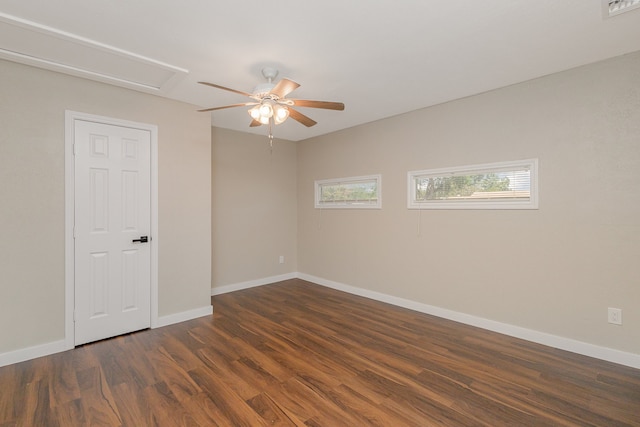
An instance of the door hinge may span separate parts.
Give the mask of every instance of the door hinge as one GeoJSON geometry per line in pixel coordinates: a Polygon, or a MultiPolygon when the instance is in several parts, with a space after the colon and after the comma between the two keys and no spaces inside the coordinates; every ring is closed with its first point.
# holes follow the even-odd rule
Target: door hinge
{"type": "Polygon", "coordinates": [[[73,321],[76,322],[76,312],[74,309],[73,314],[73,321]]]}
{"type": "Polygon", "coordinates": [[[74,225],[73,230],[73,237],[75,240],[77,236],[76,232],[76,228],[74,225]]]}
{"type": "Polygon", "coordinates": [[[73,147],[73,154],[75,157],[76,153],[76,145],[74,142],[73,147]]]}

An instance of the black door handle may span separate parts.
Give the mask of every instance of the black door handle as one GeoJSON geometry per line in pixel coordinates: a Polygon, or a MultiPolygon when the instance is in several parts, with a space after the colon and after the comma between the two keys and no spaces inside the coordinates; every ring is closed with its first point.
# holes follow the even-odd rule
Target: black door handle
{"type": "Polygon", "coordinates": [[[149,240],[148,236],[142,236],[138,239],[133,239],[132,242],[136,242],[145,243],[149,241],[149,240]]]}

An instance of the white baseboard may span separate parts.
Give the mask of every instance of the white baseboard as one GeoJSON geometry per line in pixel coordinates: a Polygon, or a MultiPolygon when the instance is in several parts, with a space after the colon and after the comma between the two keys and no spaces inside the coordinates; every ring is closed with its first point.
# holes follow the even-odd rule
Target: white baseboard
{"type": "Polygon", "coordinates": [[[286,280],[294,279],[299,277],[299,274],[294,272],[281,275],[275,276],[243,282],[219,287],[213,288],[211,290],[211,295],[213,296],[227,293],[274,283],[286,280]]]}
{"type": "MultiPolygon", "coordinates": [[[[69,350],[74,348],[74,344],[68,345],[65,339],[62,340],[21,349],[0,354],[0,367],[25,361],[69,350]]],[[[158,317],[158,323],[153,328],[161,327],[213,314],[213,307],[211,305],[165,316],[158,317]]]]}
{"type": "Polygon", "coordinates": [[[21,349],[0,354],[0,367],[33,359],[65,351],[70,349],[67,345],[65,339],[53,342],[21,349]]]}
{"type": "Polygon", "coordinates": [[[506,335],[555,348],[631,367],[640,369],[640,355],[621,351],[537,331],[486,319],[401,298],[344,284],[302,273],[298,273],[298,278],[323,286],[398,306],[465,324],[500,333],[506,335]]]}
{"type": "MultiPolygon", "coordinates": [[[[640,369],[640,355],[617,350],[507,324],[486,319],[381,293],[360,288],[302,273],[288,273],[288,274],[234,284],[211,289],[212,296],[291,279],[298,278],[323,286],[432,315],[544,345],[631,367],[640,369]]],[[[70,349],[64,340],[52,342],[0,354],[0,367],[65,351],[70,349]]],[[[186,311],[159,317],[157,327],[165,326],[213,314],[212,305],[186,311]]]]}
{"type": "Polygon", "coordinates": [[[207,306],[173,314],[159,317],[157,324],[155,327],[156,328],[162,327],[186,321],[201,317],[208,316],[213,314],[213,306],[207,306]]]}

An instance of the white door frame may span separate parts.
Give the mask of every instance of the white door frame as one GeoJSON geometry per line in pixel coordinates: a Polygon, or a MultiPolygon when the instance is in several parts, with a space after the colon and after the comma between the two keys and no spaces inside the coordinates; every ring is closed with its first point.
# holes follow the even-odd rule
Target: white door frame
{"type": "Polygon", "coordinates": [[[111,125],[145,130],[150,132],[151,138],[151,238],[150,245],[151,259],[151,287],[150,291],[151,303],[151,328],[158,327],[158,245],[159,241],[158,224],[158,130],[156,125],[135,122],[66,110],[65,115],[65,348],[70,349],[75,348],[74,316],[75,300],[74,296],[75,276],[75,255],[74,232],[75,217],[74,210],[75,192],[74,169],[74,120],[81,120],[111,125]]]}

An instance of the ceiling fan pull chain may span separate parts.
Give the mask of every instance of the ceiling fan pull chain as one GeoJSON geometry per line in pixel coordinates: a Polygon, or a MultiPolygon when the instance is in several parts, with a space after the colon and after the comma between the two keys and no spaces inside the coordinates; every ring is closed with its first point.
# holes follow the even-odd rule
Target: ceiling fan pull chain
{"type": "Polygon", "coordinates": [[[272,121],[270,118],[269,125],[269,137],[270,151],[272,155],[273,147],[273,143],[272,126],[272,121]]]}

